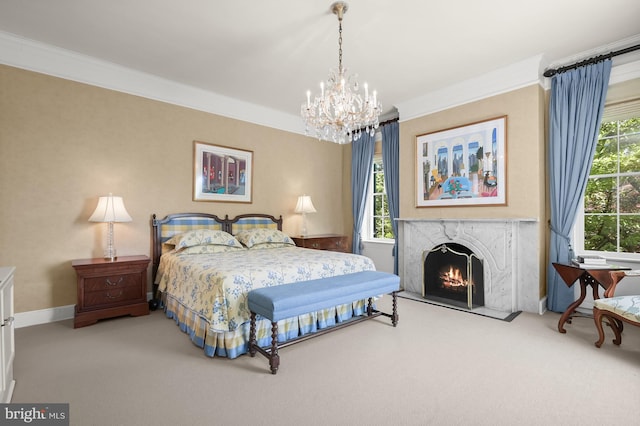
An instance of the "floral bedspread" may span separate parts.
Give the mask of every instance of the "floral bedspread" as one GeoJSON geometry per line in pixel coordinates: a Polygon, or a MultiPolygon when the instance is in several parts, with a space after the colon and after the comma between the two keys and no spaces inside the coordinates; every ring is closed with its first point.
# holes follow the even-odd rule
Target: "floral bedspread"
{"type": "Polygon", "coordinates": [[[211,330],[218,332],[234,331],[241,324],[249,320],[250,315],[246,300],[248,292],[252,289],[358,272],[375,269],[372,260],[364,256],[352,254],[292,247],[255,250],[240,250],[229,252],[206,254],[192,254],[166,253],[161,257],[156,282],[159,286],[159,290],[170,295],[180,303],[208,321],[211,330]]]}

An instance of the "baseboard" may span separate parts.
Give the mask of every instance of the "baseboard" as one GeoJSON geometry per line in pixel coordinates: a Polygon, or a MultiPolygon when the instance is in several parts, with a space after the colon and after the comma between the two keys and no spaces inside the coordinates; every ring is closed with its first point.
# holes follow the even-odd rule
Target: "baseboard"
{"type": "Polygon", "coordinates": [[[75,305],[64,306],[33,311],[24,312],[15,314],[15,328],[21,328],[41,324],[71,319],[74,317],[74,313],[75,305]]]}
{"type": "MultiPolygon", "coordinates": [[[[68,306],[63,306],[19,313],[14,314],[15,321],[14,324],[15,328],[19,328],[42,324],[66,320],[74,318],[75,305],[66,305],[68,306]]],[[[147,295],[147,300],[151,300],[152,296],[151,291],[147,295]]]]}
{"type": "Polygon", "coordinates": [[[538,311],[540,315],[543,315],[547,310],[546,305],[547,307],[547,296],[544,296],[539,302],[538,311]]]}

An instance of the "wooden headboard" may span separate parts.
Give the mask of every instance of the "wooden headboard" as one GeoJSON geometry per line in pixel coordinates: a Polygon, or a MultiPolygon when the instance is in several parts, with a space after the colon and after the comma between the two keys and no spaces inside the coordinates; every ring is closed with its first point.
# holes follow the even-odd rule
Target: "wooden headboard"
{"type": "Polygon", "coordinates": [[[155,281],[162,251],[162,247],[163,243],[175,235],[181,233],[191,230],[200,229],[206,229],[221,230],[234,235],[243,229],[256,228],[272,228],[282,231],[282,225],[283,221],[282,216],[275,218],[274,216],[265,214],[245,214],[239,215],[231,219],[227,215],[222,219],[215,215],[206,213],[179,213],[168,215],[162,219],[158,219],[154,213],[152,217],[152,272],[153,294],[155,298],[157,288],[155,281]]]}

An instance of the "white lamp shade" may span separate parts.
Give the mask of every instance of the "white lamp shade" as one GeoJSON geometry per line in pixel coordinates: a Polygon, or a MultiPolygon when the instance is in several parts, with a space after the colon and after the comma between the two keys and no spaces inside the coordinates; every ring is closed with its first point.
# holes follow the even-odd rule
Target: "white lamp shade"
{"type": "Polygon", "coordinates": [[[311,199],[310,196],[304,195],[303,196],[299,196],[295,210],[296,213],[315,213],[316,211],[311,199]]]}
{"type": "Polygon", "coordinates": [[[92,222],[130,222],[132,219],[125,208],[122,197],[114,196],[110,195],[100,197],[98,203],[97,207],[89,219],[92,222]]]}

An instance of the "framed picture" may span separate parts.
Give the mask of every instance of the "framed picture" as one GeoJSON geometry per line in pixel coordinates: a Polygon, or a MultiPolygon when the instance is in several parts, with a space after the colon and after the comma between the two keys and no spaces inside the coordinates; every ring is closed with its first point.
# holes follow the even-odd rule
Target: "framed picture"
{"type": "Polygon", "coordinates": [[[416,207],[422,207],[501,205],[506,205],[506,115],[497,118],[453,128],[416,136],[416,207]]]}
{"type": "Polygon", "coordinates": [[[193,201],[200,201],[239,202],[252,203],[252,167],[253,151],[244,150],[194,141],[194,186],[193,201]]]}

